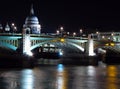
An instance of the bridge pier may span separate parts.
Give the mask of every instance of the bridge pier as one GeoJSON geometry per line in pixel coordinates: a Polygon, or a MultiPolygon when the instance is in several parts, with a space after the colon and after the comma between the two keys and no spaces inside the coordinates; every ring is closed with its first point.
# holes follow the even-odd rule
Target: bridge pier
{"type": "Polygon", "coordinates": [[[31,56],[32,54],[31,50],[30,49],[31,45],[30,36],[30,28],[25,28],[27,29],[23,29],[23,50],[22,50],[24,55],[25,54],[26,54],[31,56]]]}
{"type": "Polygon", "coordinates": [[[88,35],[88,42],[86,44],[86,48],[85,46],[86,50],[85,50],[87,55],[90,56],[95,56],[96,54],[94,52],[94,42],[91,36],[91,35],[92,34],[88,35]]]}

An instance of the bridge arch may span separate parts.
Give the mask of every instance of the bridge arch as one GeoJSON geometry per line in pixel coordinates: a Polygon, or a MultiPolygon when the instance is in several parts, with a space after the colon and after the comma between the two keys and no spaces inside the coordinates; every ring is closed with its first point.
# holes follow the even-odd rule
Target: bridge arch
{"type": "MultiPolygon", "coordinates": [[[[57,42],[51,42],[52,40],[48,40],[43,42],[37,43],[35,45],[31,46],[31,49],[30,50],[34,50],[35,48],[40,47],[42,44],[48,44],[49,43],[50,44],[56,45],[58,47],[62,46],[63,43],[65,45],[65,44],[68,44],[71,45],[71,46],[68,46],[71,47],[72,46],[73,47],[77,48],[79,51],[84,52],[84,48],[82,46],[72,42],[66,41],[66,42],[60,42],[60,41],[57,41],[57,42]]],[[[53,39],[54,40],[54,39],[53,39]]],[[[67,46],[66,47],[67,47],[67,46]]]]}
{"type": "Polygon", "coordinates": [[[18,48],[13,45],[9,44],[5,42],[1,42],[0,40],[0,46],[3,47],[11,49],[15,51],[15,50],[18,48]]]}

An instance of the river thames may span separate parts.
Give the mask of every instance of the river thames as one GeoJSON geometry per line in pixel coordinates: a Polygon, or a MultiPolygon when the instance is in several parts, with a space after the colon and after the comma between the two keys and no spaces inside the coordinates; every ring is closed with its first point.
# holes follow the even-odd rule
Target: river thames
{"type": "Polygon", "coordinates": [[[104,64],[101,62],[100,61],[98,66],[65,66],[61,64],[54,66],[39,66],[31,69],[27,68],[21,69],[17,69],[13,68],[9,69],[0,69],[0,89],[120,89],[120,65],[108,65],[104,64]]]}

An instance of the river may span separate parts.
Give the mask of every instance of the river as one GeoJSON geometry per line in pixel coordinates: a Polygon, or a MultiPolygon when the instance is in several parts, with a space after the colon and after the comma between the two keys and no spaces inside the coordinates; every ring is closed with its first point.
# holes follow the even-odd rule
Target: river
{"type": "Polygon", "coordinates": [[[54,66],[41,66],[35,67],[31,69],[28,68],[24,69],[10,68],[12,69],[0,69],[0,89],[120,89],[120,65],[107,65],[101,62],[100,61],[98,66],[65,66],[61,64],[54,66]]]}

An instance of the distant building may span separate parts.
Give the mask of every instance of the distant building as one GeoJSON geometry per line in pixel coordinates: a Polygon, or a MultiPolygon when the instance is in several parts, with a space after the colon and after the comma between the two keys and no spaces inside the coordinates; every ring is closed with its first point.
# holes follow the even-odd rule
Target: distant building
{"type": "Polygon", "coordinates": [[[9,27],[8,22],[5,27],[5,32],[10,32],[10,25],[9,27]]]}
{"type": "Polygon", "coordinates": [[[27,28],[30,28],[30,34],[40,34],[41,32],[41,27],[39,23],[38,19],[34,14],[34,12],[33,5],[31,6],[30,15],[26,18],[25,23],[23,26],[23,30],[27,28]]]}

